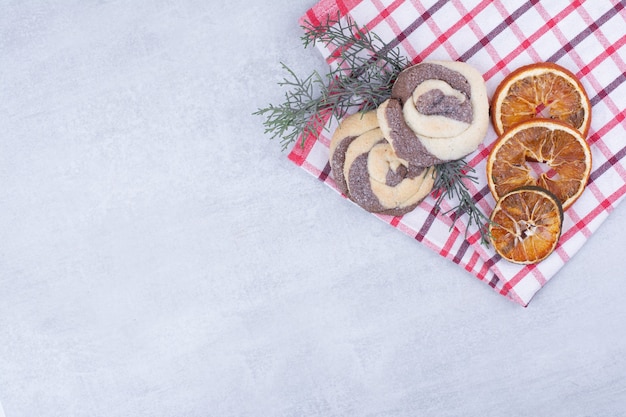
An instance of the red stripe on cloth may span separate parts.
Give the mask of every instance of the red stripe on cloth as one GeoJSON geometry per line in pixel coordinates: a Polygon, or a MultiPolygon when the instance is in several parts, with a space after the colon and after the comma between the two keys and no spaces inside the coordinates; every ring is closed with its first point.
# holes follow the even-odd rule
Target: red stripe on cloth
{"type": "Polygon", "coordinates": [[[313,9],[309,9],[306,14],[306,19],[303,19],[302,24],[306,23],[305,22],[305,21],[316,27],[320,25],[321,23],[318,18],[313,9]]]}
{"type": "Polygon", "coordinates": [[[308,10],[300,19],[300,24],[302,25],[307,21],[313,25],[318,26],[324,21],[330,17],[335,18],[339,12],[340,18],[348,14],[355,6],[359,4],[362,0],[321,0],[308,10]]]}
{"type": "MultiPolygon", "coordinates": [[[[579,15],[589,24],[580,33],[570,40],[564,35],[558,26],[554,27],[552,32],[563,46],[561,49],[551,56],[548,60],[553,62],[558,60],[562,56],[567,53],[577,67],[584,69],[587,74],[586,79],[597,92],[602,90],[602,85],[591,71],[603,61],[597,58],[589,64],[585,64],[586,60],[582,58],[574,48],[582,42],[586,38],[594,34],[604,48],[604,52],[600,56],[607,57],[607,51],[611,46],[609,42],[600,31],[600,27],[618,13],[616,9],[610,10],[603,14],[597,21],[593,21],[589,15],[582,11],[582,8],[577,8],[579,15]]],[[[604,101],[606,106],[610,108],[613,113],[617,113],[620,111],[611,98],[607,95],[604,101]]],[[[542,6],[538,5],[537,9],[545,19],[549,15],[542,6]]],[[[624,64],[619,57],[613,58],[619,67],[624,69],[624,64]]],[[[582,78],[583,70],[576,74],[577,78],[582,78]]],[[[617,57],[617,54],[612,55],[617,57]]]]}
{"type": "MultiPolygon", "coordinates": [[[[590,212],[583,218],[580,221],[585,224],[589,224],[598,216],[603,212],[607,212],[608,215],[613,211],[617,203],[621,201],[626,193],[626,183],[619,188],[608,196],[603,200],[590,212]]],[[[572,229],[567,231],[563,236],[567,239],[574,235],[577,231],[572,229]]]]}
{"type": "Polygon", "coordinates": [[[461,15],[465,15],[461,19],[444,32],[442,32],[430,18],[427,22],[433,31],[437,38],[436,40],[429,45],[423,48],[422,52],[416,56],[413,62],[417,63],[422,61],[434,51],[438,47],[443,44],[452,59],[460,59],[466,62],[467,58],[461,59],[461,55],[458,54],[451,45],[448,45],[448,39],[450,38],[463,27],[467,24],[468,21],[472,22],[475,17],[493,1],[491,0],[483,0],[468,12],[461,3],[455,3],[455,6],[461,15]]]}
{"type": "Polygon", "coordinates": [[[467,264],[465,265],[465,269],[469,272],[473,272],[475,266],[480,258],[480,254],[479,256],[478,252],[474,252],[471,257],[467,264]]]}
{"type": "Polygon", "coordinates": [[[571,258],[562,245],[558,245],[555,251],[555,252],[561,259],[564,264],[570,260],[571,258]]]}
{"type": "Polygon", "coordinates": [[[488,283],[489,287],[496,288],[497,284],[498,284],[499,280],[491,270],[491,266],[486,263],[484,263],[479,272],[475,272],[475,276],[480,280],[488,283]],[[491,275],[494,276],[490,279],[487,277],[491,275]]]}
{"type": "MultiPolygon", "coordinates": [[[[558,40],[561,46],[561,48],[555,52],[552,56],[546,59],[548,62],[556,62],[563,56],[569,52],[571,59],[573,59],[577,67],[584,66],[584,62],[573,48],[578,43],[579,43],[591,33],[598,29],[597,23],[593,22],[577,36],[570,40],[564,35],[557,24],[553,24],[551,27],[551,31],[558,40]]],[[[537,12],[546,20],[551,21],[550,15],[539,2],[536,7],[537,12]]],[[[577,10],[580,5],[580,1],[574,3],[577,10]]]]}
{"type": "Polygon", "coordinates": [[[343,0],[336,0],[337,5],[342,16],[345,16],[351,8],[350,6],[349,8],[343,0]]]}
{"type": "MultiPolygon", "coordinates": [[[[506,30],[510,22],[516,20],[534,6],[538,0],[530,0],[532,1],[525,2],[517,9],[512,12],[502,23],[498,25],[491,31],[465,52],[458,60],[466,61],[481,49],[491,44],[491,40],[501,33],[506,30]]],[[[494,62],[501,62],[502,60],[497,53],[493,54],[488,54],[491,56],[494,62]]]]}
{"type": "MultiPolygon", "coordinates": [[[[555,24],[557,22],[561,20],[573,12],[580,2],[579,1],[571,3],[559,13],[550,19],[536,31],[534,33],[527,37],[527,43],[533,43],[550,30],[555,24]]],[[[512,60],[527,49],[524,45],[520,45],[498,62],[484,74],[484,78],[488,80],[505,68],[509,62],[514,61],[512,60]]]]}
{"type": "Polygon", "coordinates": [[[626,73],[621,73],[616,79],[607,85],[600,91],[599,91],[595,97],[591,97],[590,100],[591,105],[594,106],[598,103],[606,98],[613,91],[619,86],[626,81],[626,73]]]}
{"type": "Polygon", "coordinates": [[[533,275],[541,287],[547,283],[547,281],[544,275],[537,269],[533,270],[533,275]]]}
{"type": "MultiPolygon", "coordinates": [[[[480,43],[485,49],[494,62],[496,62],[500,59],[498,54],[494,47],[490,44],[481,28],[476,22],[474,18],[478,13],[492,2],[487,0],[484,5],[481,3],[471,11],[467,10],[462,3],[456,5],[457,9],[464,15],[463,19],[480,41],[480,43]]],[[[466,62],[469,56],[465,56],[468,51],[466,51],[459,59],[466,62]]]]}
{"type": "MultiPolygon", "coordinates": [[[[423,13],[418,12],[418,16],[416,20],[412,23],[400,33],[398,33],[394,39],[389,40],[388,46],[391,48],[395,48],[398,44],[402,42],[406,39],[416,30],[429,19],[434,14],[442,7],[446,4],[448,0],[440,0],[435,3],[423,13]]],[[[413,63],[417,62],[417,57],[413,57],[412,61],[413,63]]],[[[412,3],[416,7],[422,5],[419,3],[412,3]]]]}
{"type": "MultiPolygon", "coordinates": [[[[587,64],[582,67],[576,77],[582,78],[587,75],[595,68],[601,63],[605,61],[606,59],[611,58],[619,68],[626,68],[626,65],[617,52],[620,48],[626,45],[626,35],[624,35],[613,44],[608,44],[604,46],[604,50],[595,58],[587,64]]],[[[598,38],[602,38],[605,42],[607,40],[602,36],[598,36],[598,38]]]]}
{"type": "MultiPolygon", "coordinates": [[[[500,291],[500,295],[501,294],[505,296],[514,302],[526,307],[528,303],[521,299],[521,298],[517,293],[514,288],[509,288],[504,292],[500,291]]],[[[509,283],[505,284],[506,285],[509,283]]]]}
{"type": "MultiPolygon", "coordinates": [[[[531,42],[526,38],[523,32],[517,24],[515,19],[511,18],[507,10],[501,2],[494,2],[495,6],[502,16],[508,23],[508,27],[515,36],[519,41],[524,51],[528,53],[534,61],[538,62],[542,60],[540,56],[537,52],[533,47],[531,42]]],[[[534,6],[539,8],[539,2],[534,6]]]]}
{"type": "Polygon", "coordinates": [[[399,225],[401,218],[402,217],[395,216],[397,217],[393,217],[389,223],[391,225],[395,227],[397,227],[399,225]]]}
{"type": "MultiPolygon", "coordinates": [[[[596,185],[596,180],[603,174],[609,170],[612,169],[622,178],[626,179],[626,168],[619,161],[625,157],[626,157],[626,146],[613,154],[609,148],[603,142],[598,142],[596,146],[602,145],[601,149],[604,154],[609,156],[605,163],[593,169],[588,182],[588,187],[596,185]]],[[[600,198],[604,197],[599,191],[600,198]]]]}
{"type": "MultiPolygon", "coordinates": [[[[365,26],[368,30],[372,30],[374,28],[380,23],[385,20],[387,16],[383,16],[383,14],[379,12],[372,20],[368,22],[365,26]]],[[[386,7],[382,6],[382,3],[378,2],[376,5],[377,8],[383,7],[386,13],[390,13],[399,7],[405,0],[395,0],[392,4],[386,7]]],[[[387,45],[391,45],[390,41],[387,45]]]]}
{"type": "MultiPolygon", "coordinates": [[[[309,133],[306,137],[303,145],[301,141],[303,137],[300,137],[288,155],[288,159],[289,159],[299,166],[302,166],[306,160],[311,150],[317,141],[317,137],[313,134],[309,133]]],[[[331,117],[331,113],[328,111],[323,111],[319,116],[322,120],[324,126],[329,121],[331,117]]]]}
{"type": "Polygon", "coordinates": [[[487,284],[494,289],[498,289],[502,284],[503,280],[493,271],[494,264],[500,259],[499,257],[495,258],[492,257],[483,265],[487,268],[483,274],[481,269],[481,274],[478,275],[479,278],[489,283],[487,284]]]}
{"type": "Polygon", "coordinates": [[[577,35],[570,40],[563,43],[563,47],[547,60],[550,61],[556,61],[562,57],[562,56],[571,51],[586,38],[593,33],[600,33],[599,28],[622,10],[625,8],[623,3],[615,6],[614,8],[609,10],[595,21],[586,13],[581,14],[580,10],[584,10],[581,8],[577,8],[579,11],[579,15],[587,22],[587,26],[577,35]]]}
{"type": "Polygon", "coordinates": [[[605,135],[621,123],[626,129],[626,109],[608,122],[598,131],[593,133],[588,140],[598,150],[608,159],[604,164],[593,168],[587,186],[591,190],[600,202],[604,196],[601,191],[597,190],[594,186],[597,179],[603,174],[610,169],[614,169],[618,173],[621,178],[626,180],[626,169],[619,161],[626,156],[626,146],[616,152],[608,147],[600,138],[605,135]]]}
{"type": "Polygon", "coordinates": [[[592,234],[588,227],[588,223],[585,219],[581,218],[575,210],[570,210],[569,215],[573,222],[573,226],[569,228],[567,232],[562,236],[564,241],[567,241],[572,236],[578,233],[582,233],[586,239],[590,238],[592,234]]]}
{"type": "MultiPolygon", "coordinates": [[[[402,0],[397,0],[389,5],[385,5],[384,3],[379,0],[372,0],[372,2],[379,12],[376,19],[379,22],[387,19],[398,7],[405,2],[402,0]]],[[[374,22],[373,20],[370,24],[374,22]]]]}
{"type": "MultiPolygon", "coordinates": [[[[372,0],[372,3],[375,5],[379,12],[378,17],[386,21],[392,29],[397,38],[403,31],[400,27],[396,21],[392,16],[392,12],[404,2],[402,1],[396,1],[389,6],[385,6],[381,1],[377,0],[372,0]]],[[[417,53],[411,44],[407,43],[401,42],[403,46],[407,52],[409,56],[413,56],[417,53]]]]}
{"type": "Polygon", "coordinates": [[[517,273],[513,278],[506,282],[504,284],[502,288],[499,292],[502,295],[504,295],[521,304],[526,305],[527,303],[522,300],[519,296],[515,290],[515,286],[523,279],[531,275],[536,276],[534,271],[537,267],[536,263],[535,264],[528,265],[517,273]]]}
{"type": "Polygon", "coordinates": [[[297,165],[302,166],[315,143],[315,137],[310,134],[303,144],[301,144],[300,139],[298,142],[292,149],[288,155],[288,159],[289,159],[297,165]]]}
{"type": "MultiPolygon", "coordinates": [[[[579,14],[587,24],[590,28],[593,25],[600,25],[600,26],[617,14],[624,14],[624,20],[626,20],[626,15],[624,12],[626,9],[626,3],[622,1],[623,2],[616,3],[613,9],[602,16],[596,21],[588,14],[587,10],[583,8],[579,8],[578,11],[579,14]]],[[[599,30],[595,30],[594,34],[598,40],[606,50],[609,50],[612,46],[609,41],[605,37],[603,32],[599,30]]],[[[615,55],[614,59],[616,59],[623,63],[619,55],[615,55]]],[[[616,51],[612,51],[611,54],[612,54],[616,51]]],[[[619,65],[619,62],[615,62],[619,65]]]]}
{"type": "MultiPolygon", "coordinates": [[[[626,127],[625,121],[626,117],[626,109],[624,109],[618,113],[608,122],[597,131],[591,134],[586,140],[591,144],[595,144],[601,140],[604,135],[615,127],[619,124],[623,124],[625,129],[626,127]]],[[[626,75],[621,76],[622,81],[626,81],[626,75]]]]}
{"type": "MultiPolygon", "coordinates": [[[[597,201],[597,205],[601,205],[607,213],[611,212],[613,208],[606,205],[610,203],[606,199],[606,193],[599,187],[595,184],[591,184],[587,186],[587,190],[595,197],[597,201]]],[[[568,234],[566,232],[564,235],[568,234]]]]}
{"type": "Polygon", "coordinates": [[[468,235],[466,239],[468,242],[468,243],[472,245],[477,244],[481,241],[482,237],[482,235],[478,229],[475,233],[468,235]]]}
{"type": "MultiPolygon", "coordinates": [[[[597,78],[593,72],[589,72],[585,78],[598,93],[598,95],[613,114],[619,114],[620,108],[615,102],[609,94],[608,86],[603,88],[603,84],[598,81],[597,78]]],[[[608,58],[606,50],[589,64],[583,67],[590,71],[594,69],[608,58]]],[[[626,66],[620,57],[614,58],[619,54],[615,53],[612,56],[618,68],[622,68],[622,72],[626,66]]],[[[613,83],[609,86],[615,89],[619,85],[626,80],[626,76],[623,74],[613,83]]],[[[626,44],[626,34],[615,45],[611,45],[612,48],[618,49],[626,44]]],[[[596,103],[600,100],[594,97],[590,99],[590,103],[596,103]]],[[[580,73],[576,75],[580,78],[582,77],[580,73]]]]}
{"type": "Polygon", "coordinates": [[[348,198],[340,192],[339,191],[333,179],[329,176],[330,170],[329,163],[321,170],[316,166],[307,161],[304,161],[301,166],[305,171],[314,176],[319,180],[327,185],[339,193],[345,198],[348,198]]]}
{"type": "Polygon", "coordinates": [[[456,242],[458,237],[459,237],[459,230],[455,228],[453,228],[448,238],[443,246],[440,251],[441,255],[447,258],[452,258],[451,254],[451,250],[453,246],[456,242]]]}
{"type": "MultiPolygon", "coordinates": [[[[476,276],[480,279],[482,280],[486,280],[489,273],[492,273],[491,269],[495,263],[498,258],[499,260],[499,255],[497,258],[493,258],[493,257],[484,262],[481,269],[477,272],[476,276]]],[[[492,279],[490,283],[491,286],[495,288],[497,281],[496,281],[492,279]],[[493,285],[491,285],[491,282],[493,282],[493,285]]],[[[499,277],[498,280],[499,282],[499,277]]]]}
{"type": "MultiPolygon", "coordinates": [[[[424,48],[421,53],[414,57],[413,63],[418,63],[422,61],[435,49],[441,45],[443,45],[447,52],[453,57],[458,55],[452,46],[447,41],[452,32],[448,31],[445,34],[442,30],[432,18],[433,13],[430,11],[424,8],[422,4],[418,2],[416,5],[416,9],[423,19],[425,24],[429,27],[436,38],[430,45],[424,48]]],[[[462,23],[459,27],[463,27],[462,23]]]]}

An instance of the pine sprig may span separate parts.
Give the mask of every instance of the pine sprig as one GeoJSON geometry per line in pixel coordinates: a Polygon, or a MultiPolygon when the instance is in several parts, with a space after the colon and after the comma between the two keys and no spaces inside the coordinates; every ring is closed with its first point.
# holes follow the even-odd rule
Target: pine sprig
{"type": "MultiPolygon", "coordinates": [[[[286,65],[281,65],[288,75],[278,84],[288,89],[283,103],[258,109],[253,115],[264,116],[265,133],[271,135],[270,139],[280,139],[284,151],[300,137],[300,145],[304,146],[306,139],[312,136],[317,139],[321,131],[327,127],[328,118],[339,120],[355,110],[364,112],[375,109],[391,95],[391,89],[399,73],[411,63],[397,48],[390,48],[376,34],[362,28],[349,18],[342,20],[338,15],[335,20],[330,19],[318,26],[308,23],[303,26],[304,34],[301,39],[305,48],[320,43],[329,50],[334,61],[328,72],[323,76],[316,71],[304,78],[300,77],[286,65]]],[[[481,244],[488,245],[490,241],[486,225],[489,220],[480,210],[468,189],[466,181],[477,182],[474,169],[461,159],[435,166],[436,178],[433,193],[436,197],[435,208],[439,210],[444,199],[457,201],[457,205],[443,214],[452,213],[453,223],[466,214],[469,219],[468,228],[477,224],[481,235],[481,244]]]]}
{"type": "Polygon", "coordinates": [[[353,20],[329,19],[324,24],[317,26],[308,23],[303,26],[304,32],[302,40],[305,47],[312,46],[319,42],[331,50],[336,61],[327,74],[322,75],[315,71],[306,78],[299,78],[292,69],[283,64],[283,69],[287,71],[287,77],[278,85],[289,88],[285,95],[285,101],[279,105],[271,105],[257,110],[254,114],[264,116],[265,133],[270,135],[271,139],[279,138],[284,150],[300,137],[302,147],[307,137],[313,135],[316,139],[326,122],[325,117],[340,119],[353,110],[367,111],[372,110],[389,97],[392,85],[399,72],[408,65],[408,60],[400,55],[399,50],[387,48],[378,35],[360,28],[353,20]]]}
{"type": "Polygon", "coordinates": [[[288,88],[284,102],[276,106],[272,104],[252,114],[265,116],[265,133],[271,135],[270,139],[279,139],[284,150],[301,136],[303,142],[310,134],[317,138],[325,123],[323,116],[324,110],[338,106],[334,99],[329,99],[328,82],[316,71],[305,78],[299,78],[287,65],[280,63],[288,75],[278,85],[288,88]]]}
{"type": "Polygon", "coordinates": [[[441,164],[435,165],[436,176],[433,188],[433,193],[436,197],[435,208],[439,210],[444,199],[451,201],[456,201],[457,205],[442,214],[446,215],[452,213],[453,225],[463,215],[468,215],[468,223],[466,229],[466,239],[469,229],[474,225],[478,226],[481,238],[481,244],[488,246],[490,242],[490,238],[488,226],[490,219],[478,207],[474,198],[469,191],[466,181],[478,183],[478,179],[475,175],[475,170],[462,159],[441,164]]]}
{"type": "Polygon", "coordinates": [[[317,26],[307,22],[303,27],[305,32],[301,39],[305,47],[312,46],[320,43],[333,52],[334,66],[329,73],[331,78],[343,78],[347,76],[352,79],[367,81],[384,88],[390,88],[398,73],[407,66],[409,62],[407,58],[401,55],[398,48],[391,48],[383,42],[381,38],[376,34],[358,26],[355,22],[348,18],[344,22],[338,16],[336,20],[327,19],[325,24],[317,26]]]}

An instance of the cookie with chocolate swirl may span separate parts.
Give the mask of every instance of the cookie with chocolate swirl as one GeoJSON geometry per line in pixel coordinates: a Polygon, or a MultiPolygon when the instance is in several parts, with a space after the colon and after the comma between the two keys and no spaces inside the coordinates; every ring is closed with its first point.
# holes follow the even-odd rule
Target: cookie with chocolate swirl
{"type": "Polygon", "coordinates": [[[475,151],[486,135],[489,122],[489,106],[485,83],[480,73],[468,64],[460,62],[446,61],[430,61],[411,66],[400,73],[392,88],[391,98],[382,103],[377,110],[377,117],[381,130],[399,157],[417,165],[428,166],[462,158],[475,151]]]}
{"type": "Polygon", "coordinates": [[[358,113],[345,118],[334,133],[331,141],[329,159],[332,173],[339,190],[354,202],[369,212],[398,216],[403,215],[413,210],[431,191],[434,183],[435,175],[434,169],[410,163],[398,157],[378,126],[376,112],[372,111],[364,114],[358,113]]]}

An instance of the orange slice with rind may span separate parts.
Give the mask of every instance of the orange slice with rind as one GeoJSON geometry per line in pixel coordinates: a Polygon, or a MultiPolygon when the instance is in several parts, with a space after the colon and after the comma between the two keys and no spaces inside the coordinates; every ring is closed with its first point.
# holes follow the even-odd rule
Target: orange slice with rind
{"type": "Polygon", "coordinates": [[[532,264],[540,262],[547,258],[556,248],[561,235],[563,220],[563,210],[558,198],[549,191],[539,187],[529,186],[518,188],[507,193],[499,199],[490,217],[489,232],[495,251],[503,258],[511,262],[521,264],[532,264]]]}
{"type": "Polygon", "coordinates": [[[526,120],[537,118],[548,118],[564,122],[579,130],[585,137],[588,133],[591,120],[591,105],[587,94],[581,83],[572,72],[554,63],[543,62],[523,66],[517,69],[504,78],[497,88],[492,98],[491,109],[492,122],[496,133],[500,135],[516,124],[526,120]]]}
{"type": "Polygon", "coordinates": [[[580,197],[588,181],[592,165],[592,155],[589,146],[581,132],[562,122],[546,119],[533,119],[518,124],[506,131],[495,143],[487,160],[486,169],[489,188],[496,201],[511,190],[524,186],[538,186],[548,190],[558,198],[564,210],[568,208],[580,197]]]}

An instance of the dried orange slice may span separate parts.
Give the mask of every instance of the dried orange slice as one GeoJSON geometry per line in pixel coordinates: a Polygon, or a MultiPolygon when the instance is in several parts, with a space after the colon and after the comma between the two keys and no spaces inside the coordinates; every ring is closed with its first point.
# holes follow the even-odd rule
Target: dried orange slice
{"type": "Polygon", "coordinates": [[[492,121],[496,133],[500,135],[512,126],[525,120],[536,118],[548,118],[562,121],[576,128],[585,136],[588,132],[591,119],[591,106],[587,94],[579,80],[568,70],[553,63],[535,63],[517,69],[504,78],[497,88],[492,99],[491,112],[492,121]]]}
{"type": "Polygon", "coordinates": [[[486,170],[489,188],[496,201],[506,193],[521,186],[533,185],[547,189],[557,197],[566,211],[582,193],[589,179],[592,163],[592,155],[588,144],[580,132],[564,123],[547,119],[533,119],[516,125],[504,133],[495,143],[487,160],[486,170]]]}
{"type": "Polygon", "coordinates": [[[561,234],[563,219],[563,211],[558,198],[548,191],[539,187],[530,186],[516,189],[504,195],[497,203],[491,215],[489,230],[494,249],[505,259],[515,263],[524,264],[538,263],[548,257],[556,248],[561,234]]]}

